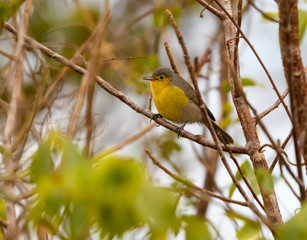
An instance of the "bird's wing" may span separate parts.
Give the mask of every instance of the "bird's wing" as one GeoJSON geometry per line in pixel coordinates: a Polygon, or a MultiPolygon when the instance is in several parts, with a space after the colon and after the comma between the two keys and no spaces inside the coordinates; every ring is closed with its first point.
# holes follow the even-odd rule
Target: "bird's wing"
{"type": "MultiPolygon", "coordinates": [[[[184,91],[186,96],[193,102],[199,106],[199,102],[197,98],[196,93],[192,86],[182,78],[178,75],[178,77],[174,78],[173,79],[172,84],[180,88],[184,91]]],[[[209,117],[214,121],[215,121],[215,118],[213,114],[205,104],[209,117]]]]}

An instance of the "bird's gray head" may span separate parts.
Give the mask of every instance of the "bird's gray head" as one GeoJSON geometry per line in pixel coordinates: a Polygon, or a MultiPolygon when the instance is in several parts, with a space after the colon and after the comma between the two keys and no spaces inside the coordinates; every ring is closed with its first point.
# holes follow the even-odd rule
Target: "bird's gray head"
{"type": "Polygon", "coordinates": [[[160,67],[156,69],[152,74],[152,76],[157,76],[164,75],[166,77],[170,77],[174,74],[175,74],[171,69],[163,67],[160,67]]]}
{"type": "Polygon", "coordinates": [[[173,80],[173,77],[177,74],[171,70],[171,69],[163,67],[159,67],[161,68],[158,68],[153,72],[151,76],[147,76],[142,79],[147,80],[151,80],[149,81],[158,80],[164,80],[166,78],[171,77],[173,80]]]}

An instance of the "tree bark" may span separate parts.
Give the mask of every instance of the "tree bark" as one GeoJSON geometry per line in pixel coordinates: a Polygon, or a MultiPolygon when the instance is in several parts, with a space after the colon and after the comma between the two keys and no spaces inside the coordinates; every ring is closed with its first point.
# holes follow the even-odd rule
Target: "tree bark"
{"type": "MultiPolygon", "coordinates": [[[[225,42],[228,49],[228,56],[231,61],[231,66],[229,66],[229,76],[230,86],[234,104],[241,123],[244,134],[249,155],[253,165],[260,189],[263,200],[266,213],[275,230],[282,222],[282,217],[279,208],[275,192],[275,190],[265,191],[261,183],[261,177],[258,173],[258,170],[262,169],[268,172],[268,166],[264,154],[259,150],[261,146],[257,133],[255,122],[251,114],[247,102],[246,104],[243,88],[240,79],[239,55],[235,54],[236,48],[234,43],[236,38],[236,27],[229,17],[225,15],[225,18],[220,18],[224,27],[225,33],[225,42]]],[[[230,0],[221,0],[221,4],[228,13],[233,18],[232,4],[230,0]]]]}
{"type": "MultiPolygon", "coordinates": [[[[289,86],[292,121],[294,132],[293,130],[293,135],[296,157],[297,163],[298,177],[303,181],[303,177],[301,159],[301,155],[302,153],[306,164],[307,162],[307,88],[306,73],[302,62],[299,44],[299,30],[298,13],[297,0],[278,0],[279,12],[279,27],[280,47],[285,77],[289,86]]],[[[305,186],[300,185],[301,200],[306,199],[305,186]]]]}

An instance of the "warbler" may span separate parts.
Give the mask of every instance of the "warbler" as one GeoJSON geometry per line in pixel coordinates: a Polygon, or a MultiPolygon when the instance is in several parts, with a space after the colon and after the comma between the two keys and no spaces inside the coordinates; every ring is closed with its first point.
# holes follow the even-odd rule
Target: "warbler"
{"type": "MultiPolygon", "coordinates": [[[[155,105],[159,113],[154,115],[153,118],[162,117],[179,124],[183,123],[183,125],[177,129],[178,137],[187,123],[199,123],[208,126],[207,121],[205,120],[197,98],[196,93],[192,86],[180,76],[168,68],[160,67],[155,70],[152,74],[152,76],[147,76],[142,79],[149,80],[152,93],[155,105]]],[[[220,141],[229,144],[234,142],[231,136],[216,124],[214,116],[206,105],[206,109],[215,130],[220,141]]]]}

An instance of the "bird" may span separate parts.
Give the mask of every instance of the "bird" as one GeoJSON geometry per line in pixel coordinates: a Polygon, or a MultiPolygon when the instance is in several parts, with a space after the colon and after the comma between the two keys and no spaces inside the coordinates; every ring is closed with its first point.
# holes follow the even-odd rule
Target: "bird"
{"type": "MultiPolygon", "coordinates": [[[[191,85],[178,74],[166,67],[159,67],[153,72],[151,76],[145,76],[143,80],[149,80],[154,102],[159,114],[153,114],[152,120],[158,117],[165,118],[175,123],[182,124],[177,130],[178,136],[179,137],[181,132],[187,123],[199,123],[208,126],[208,123],[204,117],[195,91],[191,85]]],[[[211,122],[215,130],[220,141],[227,144],[231,144],[234,143],[233,138],[216,123],[213,113],[205,106],[211,122]]]]}

